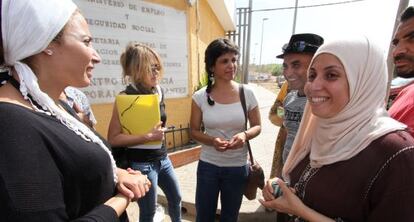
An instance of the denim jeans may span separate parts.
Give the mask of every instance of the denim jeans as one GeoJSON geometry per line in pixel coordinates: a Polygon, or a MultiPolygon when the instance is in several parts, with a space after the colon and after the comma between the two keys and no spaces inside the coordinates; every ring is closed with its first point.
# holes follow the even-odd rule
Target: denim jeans
{"type": "Polygon", "coordinates": [[[141,173],[147,175],[149,180],[151,181],[152,185],[148,193],[144,197],[139,199],[138,203],[140,211],[139,220],[141,222],[152,222],[155,213],[157,200],[157,186],[159,186],[165,194],[168,201],[168,211],[172,221],[175,222],[181,221],[181,194],[179,188],[178,181],[176,176],[171,162],[169,158],[165,157],[159,161],[149,162],[131,162],[131,168],[141,171],[141,173]]]}
{"type": "Polygon", "coordinates": [[[248,175],[248,165],[237,167],[219,167],[209,163],[200,160],[198,165],[197,174],[196,201],[196,209],[197,213],[196,218],[196,222],[214,222],[217,206],[218,197],[220,192],[221,209],[220,222],[237,222],[239,212],[248,175]]]}

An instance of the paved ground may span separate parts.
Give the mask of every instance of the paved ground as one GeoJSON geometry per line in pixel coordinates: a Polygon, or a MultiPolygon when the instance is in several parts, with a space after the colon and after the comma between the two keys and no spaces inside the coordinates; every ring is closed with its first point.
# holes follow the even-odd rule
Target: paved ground
{"type": "MultiPolygon", "coordinates": [[[[269,110],[274,101],[275,97],[274,90],[270,91],[268,86],[264,88],[255,84],[249,84],[253,89],[259,104],[261,114],[262,126],[262,131],[260,135],[251,141],[254,156],[261,165],[265,173],[266,179],[269,176],[271,167],[274,148],[275,136],[279,128],[270,123],[267,118],[269,110]]],[[[195,209],[194,202],[195,198],[196,174],[197,161],[182,167],[177,168],[176,171],[178,177],[183,198],[183,207],[185,210],[183,222],[194,221],[195,209]]],[[[266,212],[257,200],[250,201],[244,198],[240,211],[239,217],[239,221],[254,221],[256,220],[276,222],[276,212],[266,212]]],[[[136,222],[138,217],[138,210],[137,205],[134,203],[128,207],[128,213],[131,222],[136,222]]],[[[166,201],[164,195],[159,188],[159,202],[165,206],[166,206],[166,201]]],[[[257,198],[261,198],[262,195],[260,190],[258,190],[257,198]]],[[[167,215],[164,221],[171,221],[167,215]]]]}

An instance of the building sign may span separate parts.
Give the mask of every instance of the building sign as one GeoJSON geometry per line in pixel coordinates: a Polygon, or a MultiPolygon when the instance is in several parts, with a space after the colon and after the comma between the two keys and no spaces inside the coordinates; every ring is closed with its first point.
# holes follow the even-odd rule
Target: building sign
{"type": "Polygon", "coordinates": [[[116,95],[125,88],[122,78],[122,70],[119,59],[128,42],[133,41],[137,41],[147,45],[157,51],[161,57],[165,68],[165,72],[163,78],[160,83],[165,92],[166,98],[179,98],[188,96],[188,66],[187,33],[186,16],[185,12],[166,7],[156,4],[135,0],[74,0],[81,10],[86,19],[93,37],[93,46],[100,55],[103,60],[95,68],[91,86],[81,89],[88,97],[92,103],[109,103],[114,101],[116,95]]]}

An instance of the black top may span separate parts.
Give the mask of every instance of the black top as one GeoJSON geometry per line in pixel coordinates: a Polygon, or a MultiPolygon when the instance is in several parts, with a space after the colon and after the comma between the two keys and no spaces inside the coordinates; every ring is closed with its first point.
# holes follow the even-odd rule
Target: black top
{"type": "MultiPolygon", "coordinates": [[[[152,162],[160,160],[167,156],[167,152],[164,145],[159,149],[139,149],[135,148],[133,149],[127,149],[127,157],[129,161],[138,162],[152,162]]],[[[165,106],[163,92],[158,92],[155,88],[152,90],[147,90],[143,87],[139,85],[135,87],[128,85],[122,93],[129,95],[142,94],[152,94],[159,93],[161,98],[160,105],[160,118],[162,122],[162,126],[165,127],[166,122],[167,118],[165,110],[165,106]]]]}
{"type": "Polygon", "coordinates": [[[15,222],[26,221],[119,221],[115,210],[102,204],[113,196],[115,192],[112,169],[109,156],[100,146],[92,142],[87,142],[70,130],[54,117],[27,109],[18,105],[0,102],[0,153],[0,221],[15,222]]]}
{"type": "Polygon", "coordinates": [[[367,147],[358,154],[350,159],[317,168],[309,168],[309,157],[302,160],[293,170],[290,175],[292,183],[297,190],[297,194],[307,206],[329,217],[339,219],[343,221],[359,221],[363,222],[378,221],[414,221],[413,205],[414,195],[414,139],[405,131],[396,131],[376,139],[367,147]]]}

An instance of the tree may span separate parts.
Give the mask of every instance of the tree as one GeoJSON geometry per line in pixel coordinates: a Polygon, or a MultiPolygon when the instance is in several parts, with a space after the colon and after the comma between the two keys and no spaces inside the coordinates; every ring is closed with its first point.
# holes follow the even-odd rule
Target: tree
{"type": "Polygon", "coordinates": [[[273,71],[277,65],[278,64],[269,64],[261,65],[251,64],[250,66],[250,70],[254,72],[263,73],[273,73],[273,71]]]}
{"type": "Polygon", "coordinates": [[[278,76],[283,75],[283,68],[282,64],[274,64],[274,66],[271,72],[273,76],[278,76]]]}

